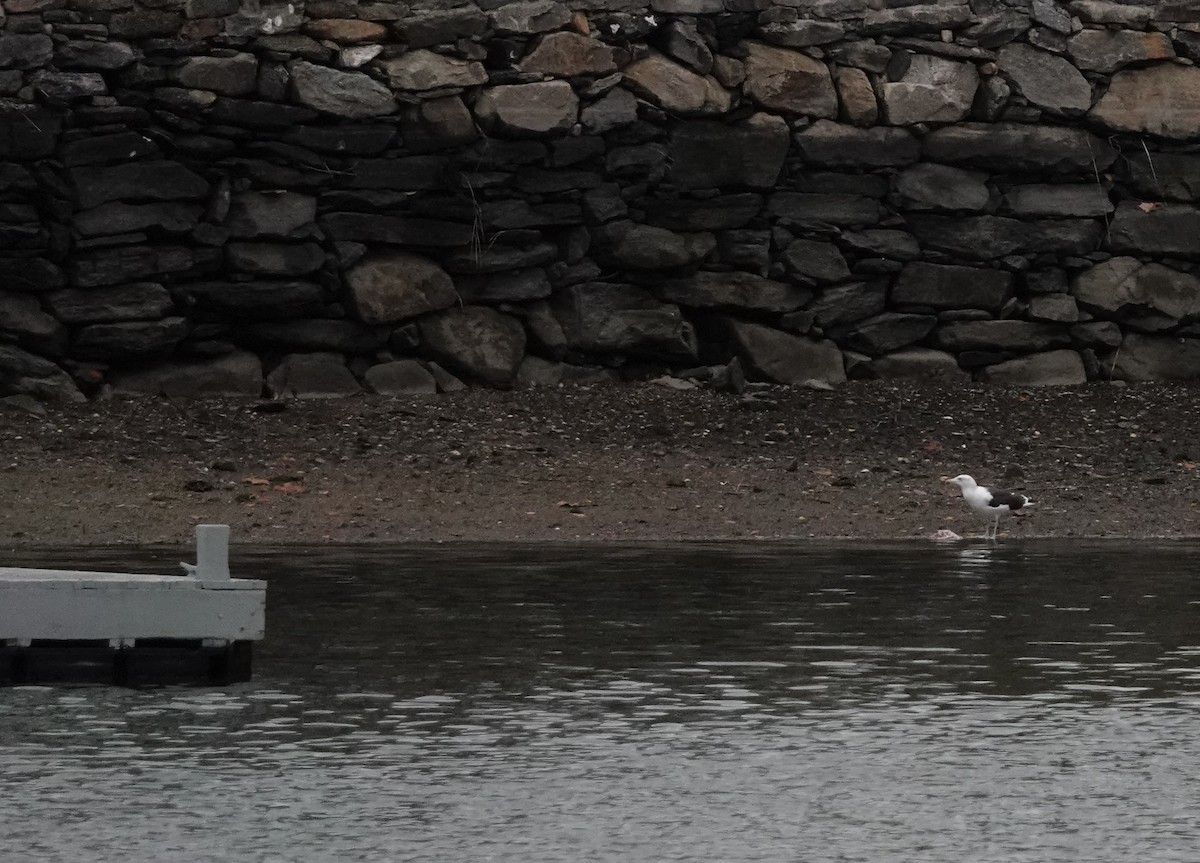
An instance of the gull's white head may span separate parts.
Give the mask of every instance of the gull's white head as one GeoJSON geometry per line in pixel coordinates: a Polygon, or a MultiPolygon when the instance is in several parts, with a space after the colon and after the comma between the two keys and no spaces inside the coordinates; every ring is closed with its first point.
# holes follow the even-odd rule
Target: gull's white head
{"type": "Polygon", "coordinates": [[[943,478],[943,481],[955,485],[964,490],[976,487],[977,483],[971,475],[962,474],[951,478],[943,478]]]}

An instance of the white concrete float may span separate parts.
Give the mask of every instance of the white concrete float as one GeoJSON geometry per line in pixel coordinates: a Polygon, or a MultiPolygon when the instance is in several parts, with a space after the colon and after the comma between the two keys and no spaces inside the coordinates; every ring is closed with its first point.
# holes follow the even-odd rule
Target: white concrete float
{"type": "Polygon", "coordinates": [[[250,679],[251,643],[264,637],[266,586],[265,581],[231,578],[228,563],[229,529],[228,525],[200,525],[196,527],[197,563],[183,565],[185,576],[0,567],[0,684],[55,682],[109,682],[125,685],[182,682],[226,683],[250,679]]]}

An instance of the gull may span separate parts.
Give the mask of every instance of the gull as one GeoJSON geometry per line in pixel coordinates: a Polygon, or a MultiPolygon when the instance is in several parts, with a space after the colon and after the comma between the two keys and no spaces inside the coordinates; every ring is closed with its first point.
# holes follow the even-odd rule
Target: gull
{"type": "Polygon", "coordinates": [[[962,474],[951,478],[943,477],[943,481],[959,487],[966,502],[974,511],[992,520],[992,526],[985,536],[995,540],[1000,519],[1007,514],[1023,515],[1022,509],[1033,504],[1027,496],[1010,491],[980,486],[971,475],[962,474]]]}

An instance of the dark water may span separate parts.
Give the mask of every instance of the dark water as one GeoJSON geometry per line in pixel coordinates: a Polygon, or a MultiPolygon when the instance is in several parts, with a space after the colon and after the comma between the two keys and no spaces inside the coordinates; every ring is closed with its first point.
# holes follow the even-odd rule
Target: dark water
{"type": "MultiPolygon", "coordinates": [[[[267,640],[258,649],[254,683],[224,690],[0,689],[0,858],[6,861],[289,861],[924,861],[1196,861],[1200,779],[1200,593],[1193,569],[1200,545],[1006,543],[995,546],[726,544],[624,547],[427,546],[398,549],[238,550],[234,569],[270,580],[267,640]]],[[[94,553],[5,557],[0,563],[170,571],[181,552],[94,553]]]]}

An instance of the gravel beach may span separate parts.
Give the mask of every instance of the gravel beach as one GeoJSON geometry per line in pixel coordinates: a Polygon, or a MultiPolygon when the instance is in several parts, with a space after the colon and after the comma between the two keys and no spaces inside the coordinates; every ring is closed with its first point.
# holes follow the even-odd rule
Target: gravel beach
{"type": "Polygon", "coordinates": [[[8,549],[44,545],[189,543],[196,522],[229,522],[237,543],[313,543],[336,542],[924,538],[943,528],[977,538],[985,525],[939,477],[967,472],[982,482],[1020,490],[1037,501],[1029,516],[1002,522],[1000,541],[1021,537],[1184,537],[1198,535],[1200,412],[1192,386],[1095,384],[1076,388],[949,387],[930,383],[854,382],[832,391],[770,386],[739,397],[702,388],[677,390],[651,383],[502,392],[480,389],[422,399],[358,398],[280,402],[117,399],[80,405],[48,405],[43,415],[12,409],[0,413],[5,445],[0,466],[0,542],[8,549]]]}

